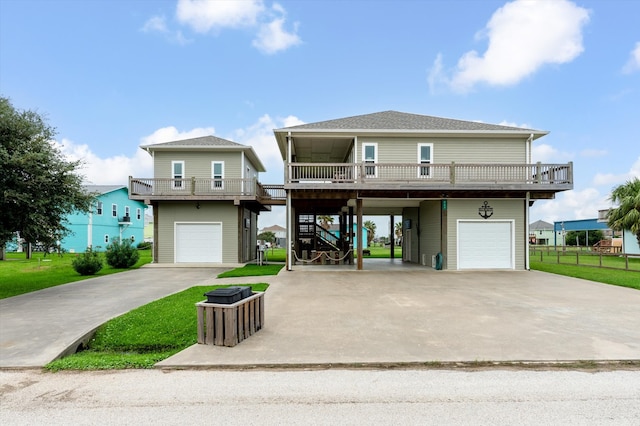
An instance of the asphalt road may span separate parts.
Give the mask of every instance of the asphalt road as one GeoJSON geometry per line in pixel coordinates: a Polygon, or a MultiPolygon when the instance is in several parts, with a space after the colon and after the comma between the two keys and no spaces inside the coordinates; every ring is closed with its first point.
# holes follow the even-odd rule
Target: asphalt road
{"type": "Polygon", "coordinates": [[[507,370],[491,370],[472,371],[430,370],[357,370],[283,371],[141,370],[76,373],[44,373],[34,370],[0,371],[0,420],[5,425],[45,424],[49,425],[216,424],[234,425],[261,424],[501,424],[535,425],[548,424],[577,425],[640,425],[640,371],[608,371],[604,372],[507,370]]]}

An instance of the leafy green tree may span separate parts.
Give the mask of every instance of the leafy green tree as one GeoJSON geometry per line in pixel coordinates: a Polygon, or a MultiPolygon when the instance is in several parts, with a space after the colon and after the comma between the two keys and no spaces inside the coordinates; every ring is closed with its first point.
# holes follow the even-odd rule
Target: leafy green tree
{"type": "Polygon", "coordinates": [[[330,226],[334,221],[334,217],[325,215],[321,215],[323,216],[318,216],[317,219],[321,222],[319,223],[322,228],[326,230],[329,230],[330,226]]]}
{"type": "Polygon", "coordinates": [[[369,220],[364,222],[363,226],[367,229],[367,243],[370,247],[372,241],[375,237],[375,232],[377,228],[377,226],[374,221],[369,220]]]}
{"type": "Polygon", "coordinates": [[[260,240],[271,243],[274,243],[276,239],[275,233],[271,231],[266,231],[259,234],[258,233],[257,239],[260,240]]]}
{"type": "Polygon", "coordinates": [[[587,231],[568,231],[566,235],[565,241],[566,245],[570,246],[574,246],[578,245],[583,246],[587,245],[592,246],[596,244],[600,240],[604,239],[604,233],[600,230],[589,230],[588,233],[588,242],[586,242],[587,236],[587,231]]]}
{"type": "Polygon", "coordinates": [[[398,222],[394,224],[394,232],[396,239],[396,241],[401,241],[402,235],[402,230],[403,230],[402,226],[402,222],[398,222]]]}
{"type": "Polygon", "coordinates": [[[613,189],[610,198],[612,202],[618,204],[617,208],[610,209],[607,217],[608,221],[608,225],[611,229],[616,231],[629,230],[635,235],[640,246],[640,179],[637,177],[613,189]]]}
{"type": "MultiPolygon", "coordinates": [[[[0,96],[0,171],[0,247],[10,240],[14,232],[20,232],[20,236],[30,243],[43,242],[47,244],[68,234],[69,230],[63,223],[66,216],[74,211],[87,212],[90,208],[94,195],[83,192],[82,177],[76,171],[82,163],[78,161],[66,161],[59,149],[52,143],[56,130],[48,124],[42,116],[35,112],[16,110],[7,98],[0,96]]],[[[27,249],[27,256],[31,255],[27,249]]]]}

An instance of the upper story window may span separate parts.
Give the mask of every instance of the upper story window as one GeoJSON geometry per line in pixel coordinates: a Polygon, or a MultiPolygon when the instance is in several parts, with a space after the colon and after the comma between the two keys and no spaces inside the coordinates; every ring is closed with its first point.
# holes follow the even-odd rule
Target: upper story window
{"type": "Polygon", "coordinates": [[[112,204],[112,217],[117,217],[117,204],[112,204]]]}
{"type": "Polygon", "coordinates": [[[172,169],[173,189],[184,189],[183,179],[185,178],[185,168],[184,161],[172,161],[172,169]]]}
{"type": "Polygon", "coordinates": [[[96,205],[96,214],[98,215],[102,215],[103,211],[103,203],[102,201],[98,201],[96,205]]]}
{"type": "MultiPolygon", "coordinates": [[[[362,155],[363,163],[371,164],[375,164],[378,160],[377,155],[377,143],[362,143],[362,155]]],[[[374,166],[365,166],[365,173],[366,177],[377,177],[377,168],[374,166]]]]}
{"type": "Polygon", "coordinates": [[[137,220],[140,220],[141,218],[141,210],[142,209],[138,208],[136,210],[136,216],[137,220]]]}
{"type": "Polygon", "coordinates": [[[212,189],[224,189],[224,162],[216,161],[212,161],[212,189]]]}
{"type": "Polygon", "coordinates": [[[125,206],[125,217],[129,217],[130,215],[130,208],[129,206],[125,206]]]}
{"type": "MultiPolygon", "coordinates": [[[[419,143],[418,146],[418,163],[423,164],[431,164],[433,161],[433,143],[419,143]]],[[[418,177],[431,177],[431,171],[430,167],[419,166],[418,177]]]]}

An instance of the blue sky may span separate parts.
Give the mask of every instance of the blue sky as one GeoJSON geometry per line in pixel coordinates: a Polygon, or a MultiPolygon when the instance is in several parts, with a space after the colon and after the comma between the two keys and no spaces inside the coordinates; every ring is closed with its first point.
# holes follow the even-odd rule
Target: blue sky
{"type": "MultiPolygon", "coordinates": [[[[138,145],[211,134],[254,146],[269,171],[261,175],[262,183],[282,183],[282,167],[272,130],[284,126],[389,110],[535,128],[552,132],[534,143],[534,161],[565,163],[574,161],[575,190],[558,194],[555,200],[535,202],[530,219],[551,221],[597,217],[597,209],[611,206],[607,198],[612,187],[640,174],[640,2],[633,0],[568,1],[564,0],[517,1],[197,1],[193,0],[67,1],[0,0],[0,95],[9,97],[16,108],[38,110],[58,129],[57,141],[68,158],[85,160],[87,181],[96,184],[126,184],[128,176],[152,177],[151,159],[138,145]]],[[[284,224],[283,208],[260,217],[260,225],[284,224]]],[[[379,235],[386,233],[387,220],[378,220],[379,235]]]]}

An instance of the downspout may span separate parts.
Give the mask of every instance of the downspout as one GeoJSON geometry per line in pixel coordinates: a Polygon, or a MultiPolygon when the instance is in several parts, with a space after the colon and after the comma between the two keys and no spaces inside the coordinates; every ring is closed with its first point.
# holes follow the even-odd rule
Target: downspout
{"type": "Polygon", "coordinates": [[[87,247],[89,247],[93,248],[92,245],[92,220],[92,216],[93,214],[91,210],[88,215],[88,220],[87,239],[87,247]]]}
{"type": "Polygon", "coordinates": [[[241,150],[241,179],[242,177],[241,184],[241,194],[245,195],[244,194],[245,186],[245,179],[249,177],[245,175],[245,152],[241,150]]]}
{"type": "MultiPolygon", "coordinates": [[[[286,202],[286,210],[287,232],[287,252],[286,259],[287,263],[286,267],[288,271],[292,271],[292,252],[293,248],[292,233],[292,216],[291,195],[290,190],[286,190],[287,201],[286,202]]],[[[287,139],[287,148],[286,169],[287,176],[285,176],[285,185],[291,176],[291,151],[292,147],[291,136],[291,132],[288,132],[287,139]]]]}
{"type": "Polygon", "coordinates": [[[526,151],[525,153],[526,157],[526,161],[529,165],[532,161],[531,156],[532,149],[531,151],[531,146],[533,139],[534,135],[532,134],[531,133],[527,140],[525,146],[526,151]]]}
{"type": "Polygon", "coordinates": [[[525,209],[525,234],[526,232],[525,239],[525,252],[526,250],[525,259],[525,270],[530,270],[530,256],[529,243],[530,245],[529,236],[530,231],[529,226],[530,218],[529,213],[530,205],[529,200],[530,202],[530,192],[527,192],[525,202],[526,202],[525,209]]]}

